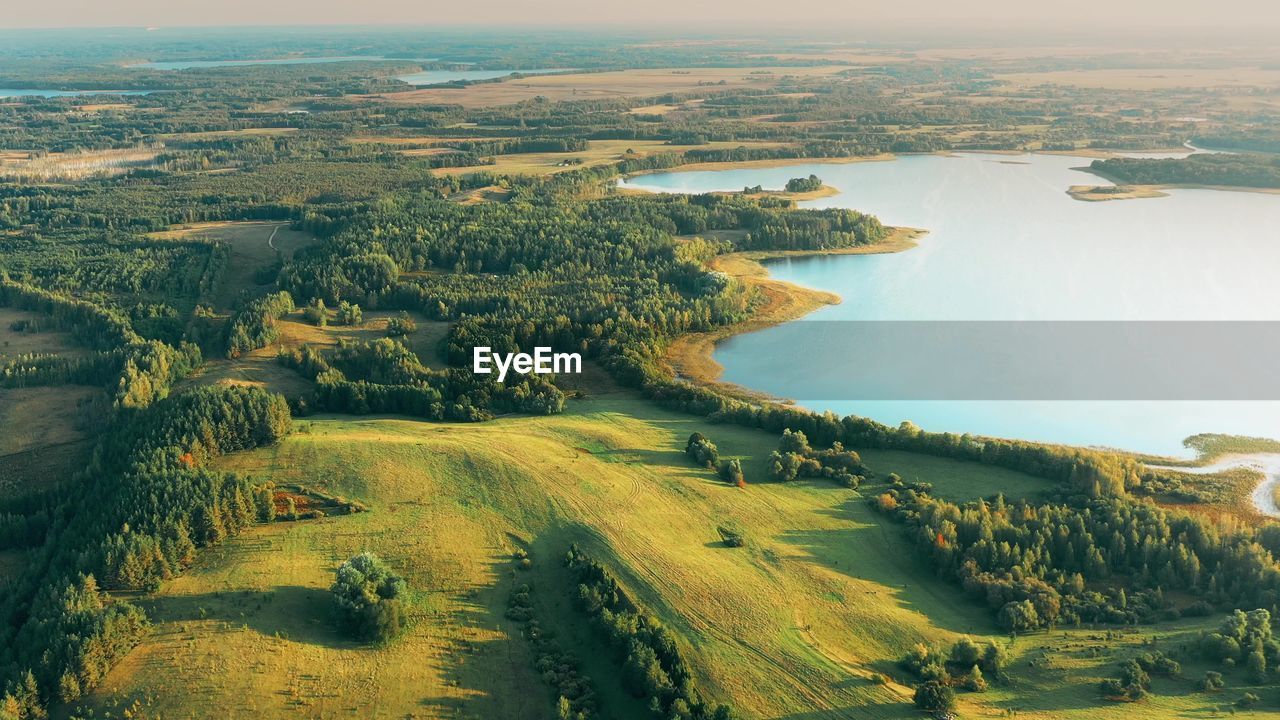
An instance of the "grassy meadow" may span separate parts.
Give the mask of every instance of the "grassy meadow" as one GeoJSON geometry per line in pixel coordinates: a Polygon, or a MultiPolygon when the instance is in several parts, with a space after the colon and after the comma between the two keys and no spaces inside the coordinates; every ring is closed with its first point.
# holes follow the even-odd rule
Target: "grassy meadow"
{"type": "MultiPolygon", "coordinates": [[[[947,643],[965,635],[1011,643],[994,628],[990,614],[919,563],[901,528],[873,513],[864,502],[890,472],[933,483],[941,496],[1035,495],[1047,489],[1043,481],[1017,473],[897,451],[868,451],[864,459],[880,476],[857,493],[822,481],[766,484],[765,462],[777,439],[763,432],[707,423],[663,411],[621,392],[573,401],[568,413],[550,417],[505,417],[483,425],[431,424],[405,419],[322,416],[306,420],[279,446],[224,457],[218,466],[357,499],[371,507],[367,513],[258,527],[201,555],[196,567],[144,601],[156,624],[150,638],[113,672],[87,703],[100,713],[136,702],[153,717],[298,716],[541,718],[552,715],[552,697],[533,669],[528,646],[502,612],[514,584],[532,583],[540,620],[580,657],[598,688],[607,717],[649,717],[623,690],[611,652],[581,623],[560,558],[573,541],[610,566],[635,600],[677,632],[705,693],[752,718],[914,717],[909,687],[879,677],[899,674],[892,662],[919,641],[947,643]],[[407,577],[412,590],[410,631],[384,648],[359,645],[340,636],[330,621],[328,588],[338,563],[362,550],[374,550],[407,577]],[[709,434],[725,455],[743,458],[748,487],[727,486],[685,460],[684,439],[695,430],[709,434]],[[723,547],[718,525],[734,526],[747,537],[744,549],[723,547]],[[534,567],[519,571],[511,555],[518,547],[529,551],[534,567]]],[[[1182,642],[1199,626],[1187,622],[1129,632],[1073,630],[1034,634],[1012,641],[1012,680],[985,693],[960,695],[964,716],[1124,717],[1130,707],[1101,703],[1096,682],[1158,635],[1163,643],[1182,642]]],[[[1191,693],[1193,682],[1156,680],[1157,695],[1143,705],[1144,717],[1205,717],[1216,698],[1191,693]]]]}

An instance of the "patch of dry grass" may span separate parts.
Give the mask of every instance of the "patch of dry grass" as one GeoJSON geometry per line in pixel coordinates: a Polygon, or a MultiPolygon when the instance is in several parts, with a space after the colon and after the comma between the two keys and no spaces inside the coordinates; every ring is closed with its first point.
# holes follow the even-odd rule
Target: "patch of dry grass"
{"type": "Polygon", "coordinates": [[[8,307],[0,307],[0,362],[22,355],[35,353],[46,354],[81,355],[88,352],[85,348],[76,344],[69,333],[50,328],[52,322],[49,317],[41,314],[8,307]],[[29,321],[43,328],[37,332],[12,329],[13,323],[29,321]]]}
{"type": "Polygon", "coordinates": [[[225,221],[192,224],[149,234],[155,239],[198,239],[227,244],[230,252],[227,266],[220,277],[212,298],[204,299],[223,311],[229,310],[241,296],[260,296],[272,288],[274,277],[259,277],[259,273],[269,269],[278,261],[288,261],[296,251],[315,242],[315,238],[309,234],[292,230],[287,223],[271,222],[240,222],[225,221]]]}
{"type": "MultiPolygon", "coordinates": [[[[388,320],[393,314],[388,312],[365,312],[363,324],[352,326],[329,325],[322,327],[305,322],[302,309],[277,322],[281,338],[268,346],[251,351],[235,359],[215,358],[207,359],[203,367],[183,382],[198,385],[221,384],[263,387],[290,397],[299,397],[311,390],[311,383],[293,370],[280,364],[277,358],[281,350],[298,348],[306,344],[322,348],[336,346],[340,340],[369,341],[385,337],[388,320]]],[[[438,369],[445,366],[440,344],[448,332],[448,323],[427,320],[415,315],[416,332],[400,339],[417,355],[424,365],[438,369]]]]}
{"type": "MultiPolygon", "coordinates": [[[[495,164],[440,169],[433,171],[439,174],[459,175],[485,171],[501,174],[543,175],[586,167],[592,167],[614,163],[629,158],[635,158],[664,153],[679,153],[696,149],[730,149],[740,147],[778,147],[788,144],[777,142],[712,142],[699,145],[675,145],[653,140],[591,140],[587,150],[579,152],[524,153],[494,156],[495,164]]],[[[426,151],[409,149],[405,154],[419,154],[426,151]]]]}
{"type": "Polygon", "coordinates": [[[586,100],[604,98],[657,96],[666,93],[716,92],[738,88],[774,88],[783,77],[805,77],[829,75],[848,68],[839,65],[810,67],[700,68],[672,68],[618,71],[594,73],[574,73],[538,76],[493,83],[479,83],[460,88],[430,88],[365,97],[415,104],[455,104],[467,107],[480,107],[510,104],[540,97],[555,101],[586,100]]]}
{"type": "Polygon", "coordinates": [[[27,155],[25,159],[12,157],[0,159],[0,176],[27,181],[73,180],[121,174],[131,169],[153,166],[162,149],[154,148],[130,148],[125,149],[52,153],[40,156],[27,155]]]}

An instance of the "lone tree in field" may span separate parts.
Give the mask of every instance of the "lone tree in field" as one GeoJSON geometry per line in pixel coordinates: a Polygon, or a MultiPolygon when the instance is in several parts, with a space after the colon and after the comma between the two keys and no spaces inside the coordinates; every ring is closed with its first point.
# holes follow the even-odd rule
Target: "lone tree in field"
{"type": "Polygon", "coordinates": [[[950,687],[938,681],[932,680],[921,684],[916,688],[913,699],[916,707],[926,712],[937,715],[946,715],[954,711],[955,703],[955,693],[950,687]]]}
{"type": "Polygon", "coordinates": [[[340,623],[344,630],[356,638],[382,642],[399,634],[403,624],[401,597],[405,589],[404,579],[393,573],[381,560],[371,553],[366,552],[351,558],[338,569],[337,578],[331,589],[340,623]]]}
{"type": "Polygon", "coordinates": [[[727,483],[741,487],[745,486],[745,481],[741,463],[737,458],[721,461],[718,471],[720,478],[727,483]]]}
{"type": "Polygon", "coordinates": [[[696,463],[708,469],[716,469],[719,461],[718,449],[706,436],[698,432],[694,432],[688,439],[685,452],[696,463]]]}

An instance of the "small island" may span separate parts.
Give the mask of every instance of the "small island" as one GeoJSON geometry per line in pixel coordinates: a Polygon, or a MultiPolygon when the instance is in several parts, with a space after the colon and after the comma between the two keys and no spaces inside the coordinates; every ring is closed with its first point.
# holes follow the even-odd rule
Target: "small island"
{"type": "Polygon", "coordinates": [[[1164,197],[1168,194],[1153,186],[1113,185],[1073,185],[1066,191],[1070,196],[1077,200],[1093,202],[1115,200],[1164,197]]]}
{"type": "Polygon", "coordinates": [[[821,178],[814,174],[810,174],[807,178],[793,178],[788,180],[782,191],[765,190],[762,185],[749,186],[743,187],[742,195],[769,195],[783,197],[793,200],[806,200],[832,196],[840,192],[835,188],[824,184],[821,178]]]}

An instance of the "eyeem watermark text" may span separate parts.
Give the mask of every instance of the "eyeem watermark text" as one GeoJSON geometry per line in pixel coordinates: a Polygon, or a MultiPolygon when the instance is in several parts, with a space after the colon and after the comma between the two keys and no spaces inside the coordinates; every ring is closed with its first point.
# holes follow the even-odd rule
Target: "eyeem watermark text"
{"type": "Polygon", "coordinates": [[[554,353],[550,347],[535,347],[534,353],[496,353],[489,347],[475,347],[473,351],[473,371],[477,374],[492,374],[496,368],[499,383],[503,381],[510,370],[520,374],[558,374],[582,372],[582,359],[579,353],[554,353]]]}

